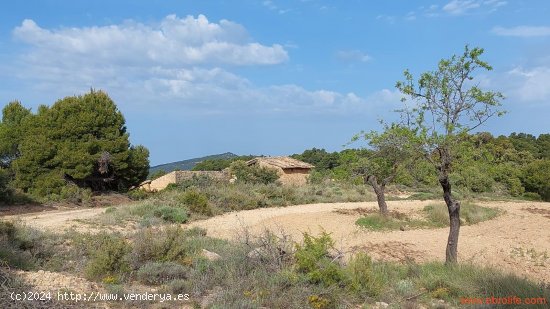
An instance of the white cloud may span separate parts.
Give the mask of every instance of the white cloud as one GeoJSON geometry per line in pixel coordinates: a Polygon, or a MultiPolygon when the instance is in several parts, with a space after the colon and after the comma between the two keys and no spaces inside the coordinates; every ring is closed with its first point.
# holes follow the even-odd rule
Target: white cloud
{"type": "Polygon", "coordinates": [[[500,36],[504,36],[527,37],[550,36],[550,27],[544,26],[518,26],[509,28],[499,27],[495,27],[490,31],[493,33],[500,36]]]}
{"type": "Polygon", "coordinates": [[[472,0],[452,0],[444,6],[443,5],[443,10],[448,13],[455,15],[458,15],[466,13],[469,10],[480,7],[480,3],[476,1],[472,0]]]}
{"type": "Polygon", "coordinates": [[[546,66],[540,66],[529,69],[525,69],[521,67],[517,67],[511,70],[507,74],[511,84],[508,88],[512,95],[522,101],[529,102],[544,102],[546,103],[550,101],[550,82],[550,67],[546,66]]]}
{"type": "MultiPolygon", "coordinates": [[[[179,18],[171,14],[155,25],[147,25],[131,21],[115,25],[94,27],[48,29],[40,27],[33,20],[26,20],[13,31],[15,37],[28,44],[29,48],[11,68],[9,74],[41,92],[57,98],[88,91],[92,87],[107,91],[125,110],[136,109],[152,113],[170,111],[176,113],[269,113],[275,112],[354,113],[369,110],[381,98],[365,99],[351,92],[345,93],[323,89],[309,89],[293,84],[258,86],[248,79],[231,72],[231,68],[240,65],[267,65],[280,63],[289,59],[286,51],[278,44],[268,46],[252,41],[244,27],[231,21],[209,22],[205,16],[179,18]]],[[[346,55],[360,61],[367,61],[370,56],[353,50],[346,55]]]]}
{"type": "Polygon", "coordinates": [[[76,61],[83,60],[109,61],[132,64],[141,63],[172,65],[202,64],[207,63],[238,65],[264,65],[277,64],[288,60],[288,54],[280,44],[268,46],[255,42],[251,42],[244,27],[231,21],[222,20],[218,23],[209,22],[205,16],[179,18],[174,15],[169,15],[158,24],[153,26],[132,22],[109,26],[80,28],[65,28],[50,30],[42,28],[33,21],[27,19],[13,31],[15,38],[36,47],[28,56],[33,59],[50,58],[76,61]]]}
{"type": "Polygon", "coordinates": [[[491,12],[507,4],[507,1],[495,0],[452,0],[442,7],[443,11],[452,15],[462,15],[478,9],[482,9],[491,12]]]}
{"type": "Polygon", "coordinates": [[[354,61],[365,62],[369,61],[373,58],[372,57],[365,53],[361,51],[357,50],[341,50],[336,53],[337,57],[342,60],[349,61],[354,61]]]}

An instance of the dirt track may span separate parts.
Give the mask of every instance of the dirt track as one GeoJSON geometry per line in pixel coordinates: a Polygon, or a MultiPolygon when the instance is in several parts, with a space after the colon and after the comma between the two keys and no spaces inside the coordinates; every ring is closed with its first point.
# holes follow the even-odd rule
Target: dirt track
{"type": "MultiPolygon", "coordinates": [[[[289,234],[296,240],[300,240],[303,232],[319,233],[323,229],[332,234],[338,248],[348,253],[364,250],[377,259],[400,261],[411,259],[420,262],[433,260],[444,261],[444,250],[448,233],[448,228],[382,232],[373,232],[357,227],[354,222],[362,215],[352,211],[345,214],[335,211],[339,209],[350,210],[358,208],[376,209],[376,202],[365,203],[344,203],[300,205],[287,207],[259,209],[229,213],[206,220],[194,222],[185,226],[191,227],[195,226],[207,229],[210,236],[231,239],[236,238],[245,227],[253,234],[258,234],[268,229],[289,234]]],[[[479,203],[483,205],[503,209],[505,213],[492,220],[475,225],[462,227],[460,232],[459,251],[459,261],[470,261],[476,264],[493,266],[537,281],[550,283],[550,203],[524,202],[523,201],[479,203]]],[[[83,226],[77,220],[90,219],[103,212],[105,208],[89,208],[78,210],[56,211],[3,217],[5,219],[20,220],[33,227],[58,231],[71,226],[86,229],[91,226],[83,226]]],[[[411,214],[418,213],[426,205],[435,201],[391,201],[388,208],[411,214]]]]}
{"type": "MultiPolygon", "coordinates": [[[[357,227],[354,223],[361,215],[356,213],[346,214],[334,212],[339,209],[369,208],[376,209],[376,203],[345,203],[301,205],[282,208],[259,209],[230,213],[203,221],[194,222],[189,225],[206,228],[210,236],[231,239],[237,237],[245,227],[253,234],[258,234],[267,229],[277,232],[283,231],[299,241],[302,232],[319,233],[322,229],[331,233],[339,248],[349,253],[363,250],[369,252],[374,258],[397,261],[403,261],[409,258],[419,262],[435,260],[444,261],[448,228],[382,232],[373,232],[357,227]]],[[[492,220],[475,225],[462,227],[460,232],[459,249],[459,261],[470,261],[479,265],[486,265],[509,271],[521,276],[525,276],[537,281],[550,283],[550,203],[524,202],[492,202],[480,204],[505,210],[505,213],[492,220]]],[[[435,201],[389,201],[389,208],[407,213],[418,212],[426,205],[435,201]]]]}
{"type": "Polygon", "coordinates": [[[105,212],[105,208],[85,208],[85,209],[51,211],[25,214],[20,215],[6,216],[2,217],[2,219],[15,221],[19,220],[31,227],[56,231],[61,231],[65,228],[73,226],[78,226],[78,220],[88,219],[105,212]]]}

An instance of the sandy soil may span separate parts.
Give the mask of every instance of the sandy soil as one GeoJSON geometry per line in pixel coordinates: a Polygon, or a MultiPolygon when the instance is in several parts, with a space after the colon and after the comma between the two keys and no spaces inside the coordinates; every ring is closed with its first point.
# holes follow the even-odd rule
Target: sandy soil
{"type": "Polygon", "coordinates": [[[28,225],[28,226],[44,230],[61,231],[67,228],[80,226],[78,220],[82,220],[89,219],[99,214],[104,213],[105,208],[84,208],[86,209],[48,211],[46,212],[7,216],[2,217],[2,219],[10,221],[20,221],[28,225]]]}
{"type": "MultiPolygon", "coordinates": [[[[448,228],[408,230],[404,231],[374,232],[356,226],[355,221],[362,215],[354,211],[340,211],[360,208],[377,209],[375,201],[366,203],[344,203],[303,205],[280,208],[259,209],[230,213],[203,221],[194,222],[188,225],[206,228],[210,236],[233,239],[242,235],[243,229],[247,229],[252,235],[257,235],[268,229],[278,233],[283,232],[292,236],[294,240],[300,240],[303,232],[318,233],[323,230],[331,233],[337,247],[349,254],[360,251],[366,251],[376,259],[399,261],[412,259],[418,262],[433,261],[444,261],[448,228]]],[[[492,220],[461,228],[459,242],[459,260],[490,266],[541,282],[550,283],[550,203],[526,202],[488,202],[479,204],[504,210],[503,214],[492,220]]],[[[435,201],[389,201],[389,208],[397,211],[411,214],[422,210],[425,205],[431,204],[435,201]]]]}
{"type": "MultiPolygon", "coordinates": [[[[362,215],[353,209],[377,209],[376,202],[348,203],[314,204],[274,208],[267,208],[229,213],[206,220],[193,222],[184,226],[206,228],[210,236],[231,239],[239,238],[245,228],[253,235],[258,235],[268,229],[278,233],[283,232],[292,236],[294,240],[300,241],[303,232],[309,232],[315,235],[324,230],[331,233],[338,249],[345,252],[349,255],[359,251],[365,251],[375,258],[393,261],[404,261],[411,259],[418,262],[433,261],[445,261],[445,246],[448,234],[448,228],[381,232],[374,232],[356,226],[355,221],[362,215]]],[[[459,260],[481,265],[491,266],[542,282],[550,283],[550,203],[513,201],[515,202],[487,202],[479,204],[504,210],[503,214],[492,220],[461,228],[459,246],[459,260]]],[[[75,210],[55,211],[4,217],[4,219],[19,220],[33,227],[60,232],[65,228],[90,229],[90,225],[78,221],[81,220],[93,221],[93,217],[104,212],[105,208],[87,208],[75,210]]],[[[414,217],[426,205],[435,201],[389,201],[389,208],[401,212],[407,213],[414,217]]]]}

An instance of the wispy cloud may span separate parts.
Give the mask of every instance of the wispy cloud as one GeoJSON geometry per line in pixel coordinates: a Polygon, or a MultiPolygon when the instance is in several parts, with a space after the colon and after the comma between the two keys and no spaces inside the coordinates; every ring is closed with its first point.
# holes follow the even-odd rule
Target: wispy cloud
{"type": "Polygon", "coordinates": [[[342,60],[347,61],[369,62],[372,58],[370,55],[359,50],[341,50],[336,53],[337,57],[342,60]]]}
{"type": "Polygon", "coordinates": [[[527,69],[520,67],[516,67],[508,72],[508,77],[510,80],[511,85],[510,90],[514,96],[518,98],[520,101],[531,102],[550,102],[550,88],[547,86],[550,85],[550,67],[546,66],[540,66],[527,69]]]}
{"type": "Polygon", "coordinates": [[[443,6],[442,9],[443,11],[452,15],[463,15],[475,10],[485,10],[490,12],[495,10],[507,4],[507,1],[497,0],[452,0],[443,6]]]}
{"type": "Polygon", "coordinates": [[[493,33],[500,36],[528,37],[533,37],[550,36],[550,27],[546,26],[518,26],[514,27],[507,28],[503,27],[495,27],[490,31],[493,33]]]}
{"type": "Polygon", "coordinates": [[[274,1],[268,0],[266,0],[262,2],[262,5],[270,10],[278,12],[280,14],[284,14],[291,11],[291,9],[283,9],[276,5],[274,1]]]}

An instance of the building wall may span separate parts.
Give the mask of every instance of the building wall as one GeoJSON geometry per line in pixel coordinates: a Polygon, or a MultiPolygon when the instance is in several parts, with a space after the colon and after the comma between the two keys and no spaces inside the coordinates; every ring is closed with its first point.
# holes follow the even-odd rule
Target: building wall
{"type": "Polygon", "coordinates": [[[280,175],[279,180],[285,185],[295,185],[299,186],[306,185],[309,175],[310,170],[308,169],[283,169],[283,173],[281,174],[280,175]]]}
{"type": "Polygon", "coordinates": [[[307,182],[309,175],[310,169],[298,168],[293,168],[283,169],[279,167],[275,166],[259,160],[258,163],[260,167],[270,168],[276,170],[279,177],[279,181],[284,185],[303,185],[307,184],[307,182]]]}
{"type": "Polygon", "coordinates": [[[173,184],[192,179],[193,177],[197,177],[206,176],[216,180],[225,181],[223,180],[229,181],[229,177],[228,173],[221,171],[174,171],[167,174],[156,179],[152,180],[150,184],[141,186],[140,188],[147,191],[159,191],[165,189],[169,184],[173,184]]]}
{"type": "Polygon", "coordinates": [[[152,180],[149,187],[150,191],[159,191],[165,188],[170,184],[172,183],[176,183],[176,172],[172,172],[167,174],[156,179],[152,180]]]}

